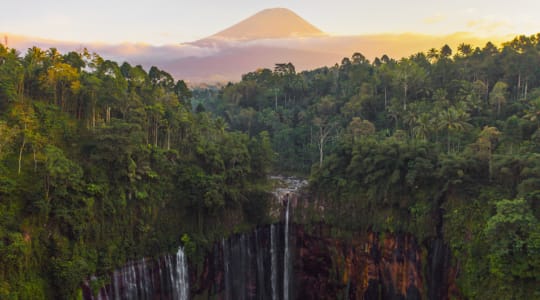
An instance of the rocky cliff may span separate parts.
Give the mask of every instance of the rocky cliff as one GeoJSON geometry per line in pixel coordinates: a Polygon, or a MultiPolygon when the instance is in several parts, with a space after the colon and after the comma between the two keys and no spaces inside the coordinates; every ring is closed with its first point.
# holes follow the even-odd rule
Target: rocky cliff
{"type": "Polygon", "coordinates": [[[291,258],[290,265],[292,272],[288,283],[284,281],[287,264],[284,265],[284,223],[258,228],[252,232],[235,235],[220,243],[216,243],[213,251],[207,255],[201,272],[191,279],[193,298],[240,299],[286,299],[285,294],[291,299],[441,299],[460,298],[455,283],[456,274],[449,264],[449,250],[441,240],[434,240],[421,244],[411,235],[404,233],[380,234],[369,232],[340,237],[333,229],[322,224],[308,228],[301,225],[291,225],[291,258]],[[284,284],[290,284],[289,293],[284,293],[284,284]]]}

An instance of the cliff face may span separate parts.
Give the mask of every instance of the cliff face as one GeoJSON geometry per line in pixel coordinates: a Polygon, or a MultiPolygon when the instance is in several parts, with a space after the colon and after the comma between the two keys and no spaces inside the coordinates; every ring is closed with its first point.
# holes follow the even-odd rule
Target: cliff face
{"type": "Polygon", "coordinates": [[[328,225],[305,226],[293,224],[279,223],[257,228],[249,232],[234,235],[215,243],[201,264],[186,263],[181,248],[175,256],[170,255],[155,259],[145,259],[129,264],[110,275],[111,282],[94,295],[90,289],[92,279],[84,285],[84,299],[269,299],[273,300],[286,299],[439,299],[460,298],[455,282],[456,273],[449,263],[449,251],[441,239],[436,239],[420,244],[411,234],[380,234],[368,232],[341,237],[328,225]]]}
{"type": "Polygon", "coordinates": [[[99,281],[95,276],[88,279],[82,286],[82,293],[83,299],[92,300],[127,299],[140,299],[185,300],[189,299],[189,282],[188,268],[183,249],[179,248],[176,255],[164,255],[158,258],[152,259],[143,259],[136,261],[131,261],[121,268],[116,270],[109,275],[109,282],[97,290],[92,287],[101,285],[99,281]]]}
{"type": "Polygon", "coordinates": [[[302,226],[296,230],[298,248],[296,252],[295,269],[297,284],[297,299],[335,299],[336,295],[344,299],[446,299],[459,297],[455,283],[455,273],[449,264],[450,252],[441,240],[434,240],[422,245],[410,234],[378,234],[370,232],[345,238],[332,237],[330,233],[331,229],[321,226],[307,234],[302,226]]]}
{"type": "Polygon", "coordinates": [[[213,253],[209,253],[199,274],[193,274],[191,291],[194,298],[241,299],[285,299],[286,294],[291,299],[446,299],[459,297],[454,281],[456,272],[449,266],[449,249],[439,240],[434,240],[421,245],[411,234],[378,234],[371,232],[343,238],[335,237],[331,228],[323,225],[313,227],[308,230],[300,225],[290,225],[291,255],[290,264],[286,263],[283,246],[285,238],[283,224],[259,228],[251,233],[236,235],[225,241],[215,245],[213,253]],[[288,280],[285,274],[288,266],[292,269],[288,280]]]}
{"type": "Polygon", "coordinates": [[[387,235],[380,237],[373,233],[369,233],[362,237],[354,237],[346,241],[321,234],[308,234],[298,227],[298,256],[295,267],[298,283],[298,299],[335,299],[335,295],[340,295],[346,299],[421,299],[426,287],[422,274],[422,250],[412,236],[404,234],[400,235],[387,235]]]}

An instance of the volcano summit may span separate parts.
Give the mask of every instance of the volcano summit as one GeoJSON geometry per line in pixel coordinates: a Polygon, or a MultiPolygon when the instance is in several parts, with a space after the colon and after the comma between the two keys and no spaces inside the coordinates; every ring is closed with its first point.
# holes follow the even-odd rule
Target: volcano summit
{"type": "Polygon", "coordinates": [[[325,33],[289,9],[283,8],[269,8],[261,11],[226,29],[206,38],[196,41],[190,44],[202,46],[222,41],[250,41],[264,39],[277,39],[307,37],[318,37],[325,36],[325,33]]]}

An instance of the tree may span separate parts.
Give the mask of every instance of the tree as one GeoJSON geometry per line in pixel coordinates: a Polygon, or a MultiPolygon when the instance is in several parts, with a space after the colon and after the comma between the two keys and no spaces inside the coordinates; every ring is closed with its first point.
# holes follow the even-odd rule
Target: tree
{"type": "Polygon", "coordinates": [[[482,161],[488,161],[488,178],[491,182],[493,171],[493,152],[495,148],[496,144],[501,133],[496,127],[485,126],[479,135],[477,140],[474,145],[478,159],[482,161]]]}
{"type": "Polygon", "coordinates": [[[111,112],[113,107],[118,108],[122,113],[123,119],[127,118],[128,109],[128,105],[120,105],[125,101],[130,100],[131,103],[137,102],[139,98],[135,91],[129,94],[132,98],[128,98],[128,83],[123,74],[124,71],[129,73],[129,70],[123,70],[119,67],[117,63],[112,61],[107,60],[97,66],[97,76],[101,82],[101,89],[99,89],[97,105],[93,110],[93,115],[92,119],[94,124],[98,118],[107,123],[111,121],[111,112]],[[99,108],[100,112],[96,112],[99,108]]]}
{"type": "Polygon", "coordinates": [[[28,50],[26,54],[23,59],[23,64],[25,68],[24,77],[24,86],[25,94],[34,99],[44,100],[45,96],[45,87],[44,83],[46,82],[47,74],[47,69],[50,64],[46,52],[39,48],[34,46],[28,50]]]}
{"type": "Polygon", "coordinates": [[[446,44],[441,48],[440,53],[440,57],[444,59],[450,58],[452,54],[452,49],[446,44]]]}
{"type": "Polygon", "coordinates": [[[359,117],[353,117],[347,128],[347,130],[352,137],[352,140],[353,144],[354,144],[359,141],[362,137],[374,135],[376,131],[375,125],[367,120],[363,120],[359,117]]]}
{"type": "Polygon", "coordinates": [[[12,127],[8,126],[6,122],[2,121],[0,121],[0,162],[5,154],[6,155],[9,150],[9,148],[18,133],[18,128],[16,127],[12,127]]]}
{"type": "Polygon", "coordinates": [[[357,52],[352,55],[352,64],[358,65],[359,64],[369,64],[369,60],[367,60],[365,56],[362,54],[358,52],[357,52]]]}
{"type": "Polygon", "coordinates": [[[538,221],[532,213],[529,204],[523,199],[515,199],[511,200],[503,199],[495,202],[496,212],[487,222],[485,229],[485,233],[488,240],[489,250],[489,267],[490,273],[500,280],[503,285],[498,287],[500,291],[506,294],[524,296],[525,291],[520,290],[520,286],[516,286],[512,283],[518,278],[526,280],[536,280],[540,274],[540,259],[538,259],[538,251],[540,251],[540,225],[538,221]]]}
{"type": "MultiPolygon", "coordinates": [[[[82,169],[77,164],[65,157],[63,151],[51,145],[47,145],[44,150],[45,152],[45,169],[46,173],[45,178],[45,200],[48,202],[55,200],[59,201],[61,200],[72,201],[77,198],[73,193],[81,190],[82,169]]],[[[59,208],[63,205],[60,203],[54,203],[59,208]]]]}
{"type": "Polygon", "coordinates": [[[506,91],[508,87],[506,83],[499,81],[494,86],[491,93],[490,94],[490,99],[493,105],[497,106],[496,107],[496,115],[499,116],[501,111],[501,106],[506,103],[506,91]]]}
{"type": "Polygon", "coordinates": [[[188,88],[186,84],[183,80],[178,80],[175,85],[174,89],[177,96],[178,96],[179,100],[183,102],[188,103],[188,100],[192,97],[192,93],[188,88]]]}
{"type": "Polygon", "coordinates": [[[472,46],[470,44],[460,43],[458,47],[458,52],[459,52],[461,56],[466,57],[470,56],[473,52],[472,46]]]}
{"type": "Polygon", "coordinates": [[[22,100],[24,81],[24,69],[16,51],[14,50],[9,50],[0,45],[0,109],[4,108],[8,103],[19,100],[22,100]]]}
{"type": "Polygon", "coordinates": [[[426,76],[425,70],[418,65],[413,61],[409,59],[402,59],[397,66],[394,75],[395,84],[403,89],[402,97],[403,107],[403,111],[407,110],[407,106],[408,98],[410,95],[411,90],[421,85],[424,80],[425,80],[426,76]]]}
{"type": "Polygon", "coordinates": [[[439,58],[439,52],[436,48],[432,48],[428,50],[427,57],[430,61],[432,63],[436,62],[439,58]]]}
{"type": "MultiPolygon", "coordinates": [[[[540,96],[534,99],[533,99],[528,102],[528,106],[525,110],[525,114],[524,114],[523,118],[529,121],[534,122],[536,123],[536,127],[540,129],[540,96]]],[[[540,92],[540,90],[537,91],[540,92]]]]}
{"type": "Polygon", "coordinates": [[[447,133],[447,153],[450,153],[451,146],[450,139],[453,134],[464,130],[472,126],[467,122],[470,118],[469,114],[462,110],[458,108],[451,107],[447,109],[440,111],[438,115],[438,129],[445,129],[447,133]]]}
{"type": "Polygon", "coordinates": [[[293,64],[289,62],[290,63],[279,63],[275,65],[274,73],[275,73],[280,76],[293,75],[297,73],[293,64]]]}
{"type": "MultiPolygon", "coordinates": [[[[90,128],[95,129],[96,125],[96,112],[98,101],[98,93],[100,92],[103,83],[101,79],[95,74],[87,73],[85,72],[81,74],[81,94],[85,102],[80,105],[84,108],[84,113],[86,113],[87,127],[90,128]]],[[[81,118],[82,117],[82,113],[78,113],[78,117],[81,118]]]]}
{"type": "Polygon", "coordinates": [[[174,80],[170,74],[166,72],[161,70],[154,66],[152,66],[149,71],[148,74],[150,81],[154,88],[159,87],[166,89],[173,89],[175,86],[174,80]]]}
{"type": "Polygon", "coordinates": [[[431,116],[427,113],[421,113],[417,119],[416,120],[413,126],[412,131],[414,137],[422,140],[426,142],[429,137],[429,135],[432,131],[433,125],[433,120],[431,116]]]}
{"type": "Polygon", "coordinates": [[[337,124],[332,118],[335,108],[335,98],[328,96],[324,96],[320,101],[315,107],[316,111],[316,115],[313,119],[313,124],[318,127],[317,140],[317,144],[319,151],[319,167],[322,167],[323,162],[324,158],[324,148],[326,144],[330,139],[330,135],[334,129],[337,124]]]}
{"type": "Polygon", "coordinates": [[[58,63],[48,68],[48,79],[50,83],[53,87],[54,97],[61,109],[65,109],[66,105],[66,93],[69,92],[75,94],[79,91],[80,87],[79,74],[76,69],[68,64],[64,63],[58,63]]]}
{"type": "Polygon", "coordinates": [[[34,110],[32,106],[21,104],[23,103],[18,103],[11,109],[11,116],[15,121],[20,129],[19,133],[20,137],[20,141],[18,161],[18,174],[22,173],[21,172],[22,166],[22,159],[24,151],[28,143],[33,141],[35,137],[36,131],[38,125],[34,110]]]}

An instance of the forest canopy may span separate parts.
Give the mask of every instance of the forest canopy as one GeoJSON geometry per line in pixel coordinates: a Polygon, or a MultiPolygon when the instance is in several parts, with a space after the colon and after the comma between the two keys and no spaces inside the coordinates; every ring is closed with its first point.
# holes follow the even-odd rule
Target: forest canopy
{"type": "Polygon", "coordinates": [[[268,135],[263,132],[250,136],[244,133],[228,131],[226,122],[207,113],[192,113],[190,101],[192,94],[183,80],[176,81],[166,72],[155,67],[148,70],[125,63],[120,65],[88,51],[60,53],[54,48],[44,50],[33,46],[22,56],[15,50],[0,46],[0,266],[0,299],[55,299],[76,297],[83,280],[92,274],[105,275],[128,260],[146,256],[154,256],[177,248],[181,238],[202,247],[238,226],[265,221],[269,196],[266,187],[266,175],[273,157],[268,135]]]}
{"type": "Polygon", "coordinates": [[[501,299],[539,297],[540,263],[540,94],[540,34],[531,36],[520,36],[498,47],[489,42],[481,48],[462,43],[455,50],[446,45],[396,60],[385,55],[370,61],[359,52],[333,66],[300,72],[290,63],[277,63],[274,69],[260,69],[244,75],[242,81],[217,90],[194,90],[194,102],[228,122],[232,128],[252,135],[267,131],[277,156],[273,171],[310,175],[310,200],[324,206],[324,216],[314,212],[313,221],[322,221],[347,231],[412,232],[424,244],[435,238],[444,238],[453,252],[453,266],[459,271],[458,282],[465,298],[501,299]]]}
{"type": "Polygon", "coordinates": [[[229,233],[270,221],[268,173],[299,174],[310,178],[309,199],[324,206],[325,214],[312,214],[312,222],[324,222],[345,231],[412,232],[421,243],[442,236],[453,252],[453,266],[461,271],[457,282],[465,298],[523,298],[539,296],[540,260],[540,34],[530,36],[520,36],[498,47],[491,43],[479,48],[463,43],[455,50],[446,45],[397,60],[384,55],[371,61],[358,52],[331,67],[299,72],[292,63],[277,63],[274,69],[261,69],[245,74],[241,81],[218,88],[188,88],[186,83],[155,67],[149,69],[111,61],[84,50],[61,54],[55,49],[29,48],[25,54],[0,45],[0,266],[0,298],[17,299],[76,298],[83,280],[94,273],[101,277],[130,259],[161,254],[176,248],[180,242],[190,244],[188,256],[196,260],[206,246],[229,233]]]}

